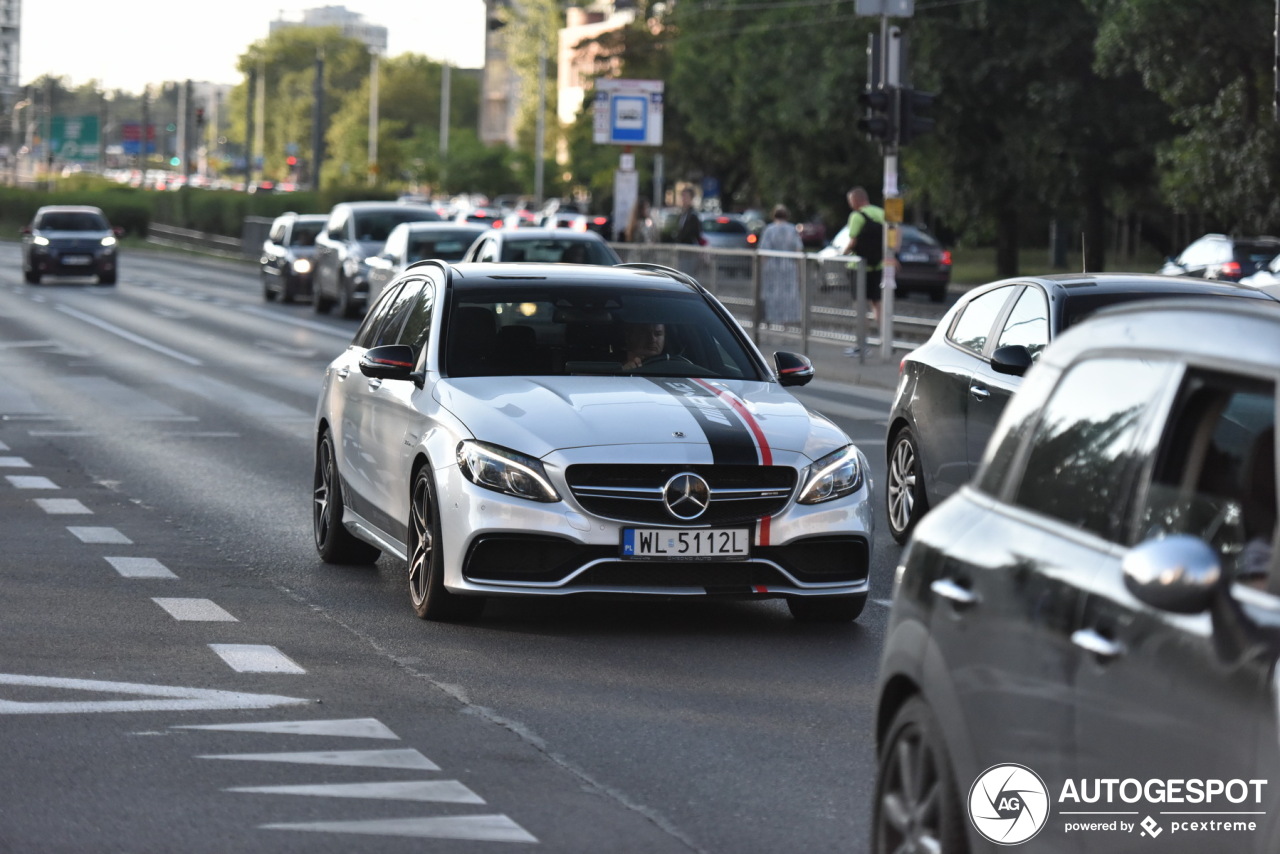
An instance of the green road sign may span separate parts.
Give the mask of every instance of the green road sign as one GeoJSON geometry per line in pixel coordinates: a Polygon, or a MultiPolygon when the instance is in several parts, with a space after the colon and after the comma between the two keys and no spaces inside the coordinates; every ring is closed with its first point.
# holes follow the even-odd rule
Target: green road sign
{"type": "Polygon", "coordinates": [[[97,160],[99,155],[99,118],[93,114],[83,116],[56,116],[52,118],[51,135],[52,148],[55,158],[65,161],[90,162],[97,160]]]}

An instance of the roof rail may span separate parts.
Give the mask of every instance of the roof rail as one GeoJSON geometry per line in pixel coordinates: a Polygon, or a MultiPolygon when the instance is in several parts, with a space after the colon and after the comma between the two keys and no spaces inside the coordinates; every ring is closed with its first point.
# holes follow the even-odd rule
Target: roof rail
{"type": "Polygon", "coordinates": [[[688,274],[674,268],[650,262],[627,262],[613,266],[623,268],[640,269],[664,274],[680,282],[690,285],[699,290],[706,290],[698,281],[688,274]]]}

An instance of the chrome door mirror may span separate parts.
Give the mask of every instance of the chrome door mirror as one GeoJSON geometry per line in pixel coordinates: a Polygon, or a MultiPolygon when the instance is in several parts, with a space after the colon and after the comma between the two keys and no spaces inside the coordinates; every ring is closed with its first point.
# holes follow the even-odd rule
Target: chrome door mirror
{"type": "Polygon", "coordinates": [[[1185,614],[1201,613],[1209,608],[1222,577],[1221,562],[1215,551],[1202,540],[1187,534],[1178,534],[1163,538],[1146,541],[1136,546],[1125,555],[1122,562],[1125,586],[1139,600],[1153,607],[1174,613],[1185,614]]]}

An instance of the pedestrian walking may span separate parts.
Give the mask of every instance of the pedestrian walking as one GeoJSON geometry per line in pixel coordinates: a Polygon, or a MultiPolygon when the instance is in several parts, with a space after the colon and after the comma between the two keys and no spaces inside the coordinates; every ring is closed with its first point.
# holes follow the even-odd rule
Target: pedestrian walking
{"type": "Polygon", "coordinates": [[[632,243],[655,244],[658,240],[658,228],[652,217],[650,205],[648,199],[642,196],[637,199],[632,210],[625,234],[625,240],[632,243]]]}
{"type": "MultiPolygon", "coordinates": [[[[694,206],[694,191],[686,186],[680,193],[682,210],[678,219],[674,243],[697,246],[704,245],[700,213],[694,206]]],[[[690,276],[696,276],[701,255],[701,251],[687,250],[678,250],[678,268],[690,276]]]]}
{"type": "MultiPolygon", "coordinates": [[[[882,277],[884,266],[884,254],[883,249],[885,214],[882,208],[870,204],[868,193],[862,186],[855,186],[848,191],[847,201],[851,211],[848,222],[849,241],[841,252],[845,255],[858,255],[867,263],[866,284],[866,295],[870,308],[870,319],[874,322],[879,321],[882,292],[882,277]]],[[[849,268],[851,291],[856,299],[856,263],[850,263],[849,268]]]]}
{"type": "MultiPolygon", "coordinates": [[[[801,321],[802,305],[800,283],[800,266],[797,259],[767,256],[761,259],[761,289],[763,305],[763,319],[766,324],[797,324],[801,321]]],[[[759,244],[759,250],[785,252],[803,252],[803,243],[797,230],[791,222],[788,209],[780,204],[773,209],[771,223],[763,230],[759,244]]]]}

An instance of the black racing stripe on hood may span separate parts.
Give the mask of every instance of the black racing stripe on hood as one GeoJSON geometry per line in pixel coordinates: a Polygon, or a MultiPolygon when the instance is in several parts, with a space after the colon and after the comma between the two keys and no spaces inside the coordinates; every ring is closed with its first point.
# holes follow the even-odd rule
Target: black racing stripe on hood
{"type": "Polygon", "coordinates": [[[752,435],[735,412],[714,393],[695,382],[684,379],[647,377],[648,380],[679,400],[693,416],[701,428],[711,449],[714,463],[720,465],[746,464],[755,465],[760,464],[760,456],[752,435]]]}

